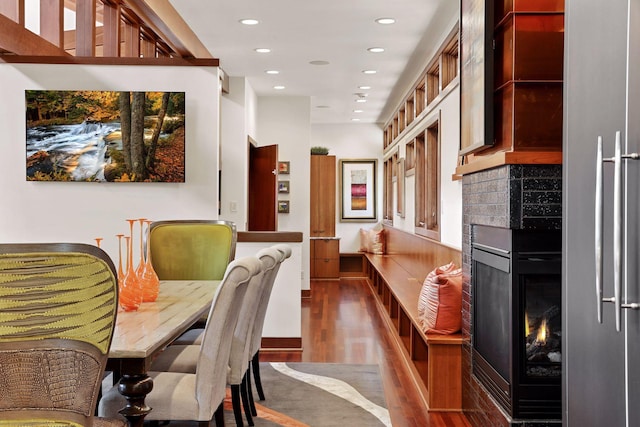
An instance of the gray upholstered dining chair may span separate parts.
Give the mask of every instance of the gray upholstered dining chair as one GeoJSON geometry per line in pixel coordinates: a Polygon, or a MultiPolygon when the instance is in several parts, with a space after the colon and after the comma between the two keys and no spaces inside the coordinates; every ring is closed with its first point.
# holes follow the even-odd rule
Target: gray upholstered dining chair
{"type": "MultiPolygon", "coordinates": [[[[208,426],[211,419],[215,417],[216,426],[224,426],[223,406],[226,390],[229,357],[234,339],[234,333],[250,281],[254,278],[262,275],[262,264],[256,257],[244,257],[230,263],[213,300],[201,345],[198,348],[193,372],[174,372],[153,370],[148,373],[154,383],[153,390],[146,396],[146,404],[152,408],[146,419],[151,421],[156,420],[182,420],[197,421],[202,426],[208,426]]],[[[125,405],[125,400],[116,387],[110,389],[100,401],[98,409],[100,415],[113,416],[125,405]]]]}
{"type": "MultiPolygon", "coordinates": [[[[245,411],[245,415],[250,425],[253,425],[250,404],[248,398],[246,375],[249,369],[249,364],[252,333],[260,301],[263,297],[265,288],[272,272],[281,258],[280,252],[273,248],[267,248],[260,251],[257,255],[263,267],[263,273],[252,280],[246,293],[239,319],[234,332],[234,339],[228,363],[229,368],[227,383],[231,388],[232,403],[237,426],[244,426],[240,405],[241,398],[245,411]]],[[[152,369],[157,370],[175,372],[192,372],[196,367],[196,357],[199,347],[204,344],[204,339],[201,344],[175,344],[170,346],[153,361],[152,369]]]]}
{"type": "Polygon", "coordinates": [[[102,419],[94,416],[114,329],[117,310],[117,276],[113,263],[107,254],[95,246],[70,243],[32,243],[26,244],[0,244],[0,426],[126,426],[118,419],[102,419]]]}
{"type": "MultiPolygon", "coordinates": [[[[283,262],[291,256],[292,250],[290,246],[286,244],[277,244],[271,247],[277,250],[281,255],[276,266],[271,272],[269,276],[261,299],[260,300],[250,340],[250,348],[249,355],[253,373],[257,393],[260,400],[265,400],[265,397],[261,381],[259,365],[259,352],[261,345],[263,330],[266,314],[276,277],[283,262]]],[[[252,415],[256,414],[250,383],[248,382],[249,399],[251,405],[252,415]]],[[[258,253],[258,259],[262,255],[258,253]]]]}

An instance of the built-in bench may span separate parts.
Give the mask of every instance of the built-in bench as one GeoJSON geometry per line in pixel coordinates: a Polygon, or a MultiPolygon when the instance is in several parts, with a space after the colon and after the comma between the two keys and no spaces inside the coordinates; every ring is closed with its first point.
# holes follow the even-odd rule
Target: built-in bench
{"type": "Polygon", "coordinates": [[[461,251],[428,239],[385,226],[386,255],[365,254],[366,264],[366,274],[370,285],[377,298],[378,308],[389,327],[395,331],[393,335],[425,404],[430,411],[460,411],[462,406],[462,388],[461,371],[463,338],[461,334],[445,335],[426,333],[422,331],[418,318],[418,300],[424,278],[433,268],[452,262],[461,265],[461,251]]]}

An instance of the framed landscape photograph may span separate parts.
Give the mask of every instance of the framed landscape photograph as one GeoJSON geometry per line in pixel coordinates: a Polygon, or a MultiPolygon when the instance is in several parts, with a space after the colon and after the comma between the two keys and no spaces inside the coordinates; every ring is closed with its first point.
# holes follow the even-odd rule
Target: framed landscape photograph
{"type": "Polygon", "coordinates": [[[33,181],[131,182],[185,182],[185,92],[136,92],[69,90],[65,91],[45,90],[25,90],[26,130],[26,180],[33,181]]]}
{"type": "Polygon", "coordinates": [[[376,193],[376,183],[377,159],[356,159],[354,160],[340,160],[339,165],[340,193],[340,222],[374,222],[377,220],[376,193]]]}

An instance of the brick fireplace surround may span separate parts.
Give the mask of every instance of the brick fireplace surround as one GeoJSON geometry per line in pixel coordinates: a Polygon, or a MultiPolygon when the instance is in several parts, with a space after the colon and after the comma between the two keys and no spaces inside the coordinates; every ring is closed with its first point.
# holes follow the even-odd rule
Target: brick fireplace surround
{"type": "Polygon", "coordinates": [[[506,165],[467,175],[463,179],[463,240],[462,245],[463,277],[462,333],[469,339],[463,347],[462,366],[463,409],[471,424],[477,427],[491,426],[496,427],[518,426],[529,427],[560,425],[559,423],[526,421],[514,422],[504,415],[485,390],[472,375],[471,318],[472,304],[471,273],[471,239],[472,225],[476,224],[516,229],[561,229],[562,217],[562,165],[506,165]]]}

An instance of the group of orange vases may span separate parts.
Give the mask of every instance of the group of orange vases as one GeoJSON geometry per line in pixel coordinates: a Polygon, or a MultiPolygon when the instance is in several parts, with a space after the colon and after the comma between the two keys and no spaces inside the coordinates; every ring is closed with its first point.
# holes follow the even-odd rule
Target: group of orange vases
{"type": "Polygon", "coordinates": [[[149,244],[146,245],[146,254],[144,253],[143,242],[143,224],[147,224],[147,233],[148,235],[150,221],[144,218],[138,219],[126,219],[130,227],[130,235],[126,236],[123,234],[117,234],[119,255],[118,272],[119,306],[125,311],[133,311],[137,310],[142,302],[152,302],[156,300],[159,292],[159,280],[151,264],[149,244]],[[137,268],[134,268],[133,257],[133,228],[136,221],[140,223],[140,260],[137,268]],[[123,271],[122,242],[123,236],[125,240],[126,250],[126,266],[123,271]]]}

